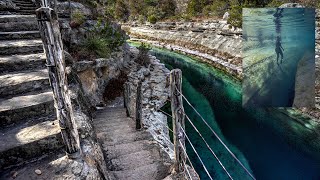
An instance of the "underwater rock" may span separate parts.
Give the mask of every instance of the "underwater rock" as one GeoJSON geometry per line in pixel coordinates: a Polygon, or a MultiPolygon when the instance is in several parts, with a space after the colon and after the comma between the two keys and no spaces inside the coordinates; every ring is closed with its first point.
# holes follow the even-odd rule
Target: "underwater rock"
{"type": "Polygon", "coordinates": [[[312,72],[311,74],[309,70],[314,68],[313,57],[306,53],[303,57],[299,62],[297,68],[295,84],[295,95],[293,105],[295,107],[314,107],[315,103],[315,97],[314,99],[315,91],[314,84],[315,80],[315,76],[312,72]]]}

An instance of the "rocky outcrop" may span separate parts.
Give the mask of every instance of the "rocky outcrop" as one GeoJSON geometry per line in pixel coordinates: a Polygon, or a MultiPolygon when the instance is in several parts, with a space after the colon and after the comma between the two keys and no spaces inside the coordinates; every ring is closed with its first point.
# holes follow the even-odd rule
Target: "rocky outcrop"
{"type": "Polygon", "coordinates": [[[78,2],[70,1],[70,5],[68,1],[64,1],[66,2],[58,2],[57,4],[57,8],[59,16],[60,17],[69,17],[71,12],[79,12],[87,18],[92,18],[92,10],[88,7],[85,6],[85,5],[78,2]]]}
{"type": "Polygon", "coordinates": [[[115,79],[120,75],[121,71],[125,69],[130,61],[130,57],[127,54],[128,47],[129,46],[125,45],[122,47],[122,51],[118,52],[112,54],[110,58],[102,58],[91,61],[86,60],[75,63],[75,68],[81,81],[84,92],[90,99],[91,103],[95,106],[104,103],[103,95],[106,88],[110,80],[115,79]]]}
{"type": "MultiPolygon", "coordinates": [[[[168,127],[167,120],[167,116],[162,113],[157,111],[164,106],[169,97],[170,93],[168,79],[170,71],[157,59],[153,56],[150,56],[150,65],[147,67],[140,67],[136,65],[128,76],[128,81],[126,82],[127,94],[125,94],[126,104],[127,109],[128,107],[128,113],[132,118],[136,118],[136,107],[137,87],[140,80],[142,83],[141,90],[143,95],[142,98],[142,120],[143,128],[146,128],[152,135],[155,140],[159,142],[163,150],[169,154],[172,159],[173,157],[173,146],[170,140],[168,127]]],[[[133,58],[136,58],[138,52],[135,48],[131,48],[133,58]]]]}

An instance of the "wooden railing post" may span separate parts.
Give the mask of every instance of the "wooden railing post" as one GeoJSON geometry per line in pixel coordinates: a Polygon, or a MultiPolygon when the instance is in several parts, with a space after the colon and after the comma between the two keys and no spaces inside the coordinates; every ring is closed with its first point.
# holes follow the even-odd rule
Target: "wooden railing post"
{"type": "Polygon", "coordinates": [[[124,102],[124,107],[126,110],[126,114],[128,118],[130,116],[129,109],[128,110],[129,105],[127,104],[129,104],[130,88],[129,84],[126,82],[124,84],[124,100],[123,98],[124,102]]]}
{"type": "Polygon", "coordinates": [[[138,83],[137,90],[136,105],[136,129],[138,129],[138,130],[142,128],[142,121],[141,123],[142,115],[142,93],[141,88],[142,84],[141,79],[138,83]]]}
{"type": "Polygon", "coordinates": [[[182,73],[180,69],[175,69],[171,71],[170,76],[171,98],[171,106],[173,121],[173,129],[174,151],[175,163],[174,167],[176,173],[184,172],[184,162],[186,162],[186,157],[184,153],[183,149],[181,146],[185,147],[184,134],[181,129],[181,128],[185,129],[185,116],[183,104],[182,93],[181,95],[182,89],[182,73]]]}
{"type": "Polygon", "coordinates": [[[36,10],[39,28],[46,55],[46,60],[49,76],[50,83],[53,91],[54,102],[61,131],[62,136],[66,149],[67,154],[71,158],[77,158],[80,154],[79,136],[76,125],[75,125],[70,96],[68,92],[68,85],[65,66],[65,62],[63,50],[63,44],[61,38],[57,14],[50,6],[51,3],[46,0],[42,0],[38,3],[43,6],[36,10]]]}

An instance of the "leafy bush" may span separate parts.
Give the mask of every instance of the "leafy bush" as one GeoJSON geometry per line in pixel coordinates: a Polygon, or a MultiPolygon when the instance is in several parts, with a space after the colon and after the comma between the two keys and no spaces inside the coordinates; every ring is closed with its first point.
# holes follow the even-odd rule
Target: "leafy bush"
{"type": "Polygon", "coordinates": [[[85,15],[80,11],[78,10],[74,11],[73,11],[71,15],[71,23],[72,23],[76,26],[78,26],[84,23],[86,19],[85,15]]]}
{"type": "Polygon", "coordinates": [[[231,7],[230,14],[228,21],[229,24],[235,27],[237,27],[241,28],[242,26],[242,7],[244,6],[240,5],[234,5],[231,7]]]}
{"type": "Polygon", "coordinates": [[[196,16],[199,12],[203,12],[202,11],[200,4],[197,0],[190,0],[187,7],[187,14],[191,16],[196,16]]]}
{"type": "Polygon", "coordinates": [[[89,35],[86,39],[83,44],[83,49],[82,53],[89,54],[91,53],[89,52],[93,52],[93,57],[97,57],[106,58],[110,53],[110,49],[106,47],[108,46],[108,45],[106,40],[101,38],[101,37],[94,35],[89,35]]]}
{"type": "Polygon", "coordinates": [[[217,17],[222,17],[227,10],[228,8],[228,2],[219,0],[215,1],[214,1],[212,5],[209,5],[204,8],[204,14],[209,15],[211,14],[207,13],[208,11],[212,13],[212,15],[219,16],[217,17]]]}
{"type": "Polygon", "coordinates": [[[161,0],[159,3],[159,7],[160,13],[161,11],[163,15],[162,15],[161,19],[170,17],[175,15],[176,5],[174,0],[161,0]]]}
{"type": "Polygon", "coordinates": [[[141,43],[141,45],[137,48],[139,49],[139,53],[137,57],[136,62],[141,65],[146,67],[150,64],[149,51],[151,49],[149,45],[148,47],[145,43],[141,43]]]}
{"type": "MultiPolygon", "coordinates": [[[[108,57],[111,53],[119,50],[118,48],[125,43],[126,39],[126,37],[122,30],[112,25],[111,23],[107,22],[98,21],[97,23],[92,29],[88,30],[89,32],[87,38],[84,40],[81,51],[84,52],[85,55],[90,54],[94,56],[96,58],[100,58],[98,57],[104,58],[108,57]]],[[[91,57],[93,56],[88,56],[91,57]]]]}
{"type": "Polygon", "coordinates": [[[143,15],[139,15],[138,20],[138,21],[140,24],[144,24],[145,22],[145,17],[143,15]]]}
{"type": "Polygon", "coordinates": [[[283,4],[284,4],[283,0],[273,0],[269,3],[268,4],[267,6],[270,7],[278,7],[283,4]]]}
{"type": "Polygon", "coordinates": [[[157,19],[155,15],[151,15],[149,16],[148,17],[148,22],[152,23],[150,24],[155,24],[157,21],[157,19]]]}
{"type": "Polygon", "coordinates": [[[119,20],[126,21],[127,21],[127,20],[129,16],[129,11],[127,6],[125,2],[123,1],[125,0],[118,0],[115,5],[115,18],[119,20]]]}

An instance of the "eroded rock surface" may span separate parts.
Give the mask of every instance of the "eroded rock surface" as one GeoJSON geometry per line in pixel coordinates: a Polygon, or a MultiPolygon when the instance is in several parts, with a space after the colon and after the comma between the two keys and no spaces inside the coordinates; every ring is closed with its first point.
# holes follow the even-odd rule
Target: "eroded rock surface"
{"type": "MultiPolygon", "coordinates": [[[[151,63],[148,67],[144,67],[136,66],[128,76],[127,86],[128,94],[124,94],[128,97],[125,97],[128,110],[130,117],[135,118],[136,116],[136,107],[137,87],[140,80],[142,83],[141,90],[143,94],[142,99],[142,122],[144,127],[151,133],[155,140],[159,142],[162,148],[173,158],[173,146],[170,140],[168,127],[167,120],[167,116],[161,112],[157,111],[164,106],[170,95],[169,84],[169,70],[157,59],[153,56],[150,56],[151,63]]],[[[137,56],[138,52],[135,48],[131,48],[132,56],[137,56]]]]}

